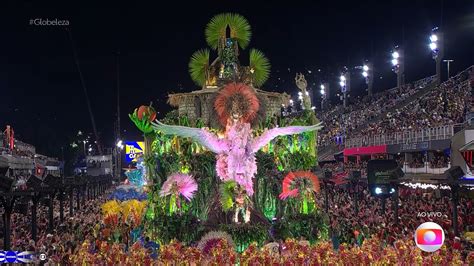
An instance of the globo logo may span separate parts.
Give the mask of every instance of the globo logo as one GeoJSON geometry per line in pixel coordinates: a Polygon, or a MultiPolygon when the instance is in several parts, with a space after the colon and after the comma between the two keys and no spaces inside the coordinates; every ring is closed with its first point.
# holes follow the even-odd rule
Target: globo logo
{"type": "Polygon", "coordinates": [[[417,247],[424,251],[429,252],[433,252],[441,248],[444,242],[445,238],[444,231],[441,226],[433,222],[425,222],[418,227],[415,232],[414,236],[417,247]]]}

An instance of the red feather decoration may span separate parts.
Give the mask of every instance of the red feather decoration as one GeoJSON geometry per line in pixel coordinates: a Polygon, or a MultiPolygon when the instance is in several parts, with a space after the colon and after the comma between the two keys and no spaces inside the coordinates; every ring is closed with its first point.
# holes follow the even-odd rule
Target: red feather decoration
{"type": "Polygon", "coordinates": [[[214,103],[214,107],[216,111],[220,121],[221,125],[226,126],[228,120],[231,115],[233,102],[237,103],[241,113],[242,117],[242,122],[246,123],[250,123],[255,118],[260,107],[260,104],[254,90],[248,86],[242,83],[229,83],[220,91],[214,103]]]}
{"type": "Polygon", "coordinates": [[[297,171],[295,172],[289,172],[285,177],[282,183],[282,192],[279,196],[281,200],[287,199],[285,198],[291,197],[293,198],[298,196],[299,192],[298,188],[292,188],[293,183],[296,179],[300,178],[304,178],[310,180],[312,184],[312,189],[315,193],[320,191],[320,185],[318,177],[312,173],[308,171],[297,171]]]}

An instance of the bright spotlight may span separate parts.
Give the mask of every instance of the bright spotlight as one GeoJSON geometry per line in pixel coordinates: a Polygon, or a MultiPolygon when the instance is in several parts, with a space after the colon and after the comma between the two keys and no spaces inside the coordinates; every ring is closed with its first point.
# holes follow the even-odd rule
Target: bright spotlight
{"type": "Polygon", "coordinates": [[[305,93],[306,96],[309,96],[309,92],[307,90],[305,93]]]}
{"type": "Polygon", "coordinates": [[[90,153],[92,150],[91,146],[88,150],[90,153]]]}
{"type": "Polygon", "coordinates": [[[291,99],[289,100],[290,104],[293,104],[293,100],[291,99]]]}
{"type": "Polygon", "coordinates": [[[368,73],[365,71],[362,73],[363,77],[368,77],[368,73]]]}
{"type": "Polygon", "coordinates": [[[298,96],[299,100],[303,100],[303,96],[301,95],[298,96]]]}
{"type": "Polygon", "coordinates": [[[391,61],[393,66],[399,65],[398,64],[398,59],[394,58],[395,59],[391,59],[393,60],[391,61]]]}
{"type": "Polygon", "coordinates": [[[429,44],[430,49],[434,51],[435,50],[437,49],[437,44],[433,42],[429,44]]]}
{"type": "Polygon", "coordinates": [[[392,195],[395,191],[395,189],[393,188],[391,188],[390,192],[392,195]]]}
{"type": "Polygon", "coordinates": [[[320,90],[320,94],[323,95],[325,94],[325,90],[323,88],[320,90]]]}
{"type": "Polygon", "coordinates": [[[370,68],[366,65],[364,65],[363,68],[364,71],[368,71],[369,69],[370,68]]]}
{"type": "Polygon", "coordinates": [[[299,93],[298,91],[298,95],[301,96],[302,94],[301,90],[299,93]]]}
{"type": "Polygon", "coordinates": [[[344,87],[345,85],[344,81],[340,81],[340,83],[339,83],[341,87],[344,87]]]}
{"type": "Polygon", "coordinates": [[[380,187],[376,187],[375,190],[375,194],[377,194],[377,195],[382,193],[382,189],[380,187]]]}
{"type": "Polygon", "coordinates": [[[340,78],[341,81],[345,81],[346,79],[344,75],[341,75],[340,78]]]}
{"type": "Polygon", "coordinates": [[[432,34],[430,37],[430,41],[433,42],[437,42],[438,40],[438,38],[436,34],[432,34]]]}
{"type": "Polygon", "coordinates": [[[326,86],[322,85],[320,86],[321,90],[324,90],[326,88],[324,87],[326,86]]]}
{"type": "Polygon", "coordinates": [[[392,56],[394,59],[398,59],[400,56],[398,52],[396,51],[395,50],[392,54],[392,56]]]}
{"type": "Polygon", "coordinates": [[[314,110],[317,108],[314,106],[312,106],[311,109],[314,110]]]}

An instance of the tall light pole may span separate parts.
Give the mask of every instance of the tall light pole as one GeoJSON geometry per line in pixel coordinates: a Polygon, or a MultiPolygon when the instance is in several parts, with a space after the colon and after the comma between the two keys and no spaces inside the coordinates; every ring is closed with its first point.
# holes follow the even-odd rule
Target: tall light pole
{"type": "Polygon", "coordinates": [[[365,81],[368,86],[368,89],[367,87],[369,97],[371,97],[373,93],[373,66],[371,63],[367,62],[362,67],[362,75],[365,79],[365,81]]]}
{"type": "Polygon", "coordinates": [[[433,29],[429,38],[430,42],[429,47],[432,53],[432,58],[435,60],[436,64],[436,80],[437,84],[441,84],[441,59],[442,61],[444,47],[443,42],[443,35],[439,30],[437,27],[433,29]]]}
{"type": "Polygon", "coordinates": [[[348,95],[347,95],[350,90],[350,74],[348,70],[347,69],[341,74],[340,78],[340,82],[339,82],[343,96],[343,105],[345,109],[347,106],[347,99],[348,95]]]}
{"type": "MultiPolygon", "coordinates": [[[[122,151],[124,147],[123,142],[122,140],[118,140],[116,144],[115,150],[115,154],[116,158],[121,157],[121,151],[122,151]]],[[[115,171],[115,178],[117,178],[119,182],[121,178],[121,166],[117,164],[115,166],[116,170],[115,171]]]]}
{"type": "Polygon", "coordinates": [[[83,140],[83,145],[84,153],[85,157],[87,155],[86,152],[86,145],[87,141],[85,140],[83,140]]]}
{"type": "MultiPolygon", "coordinates": [[[[118,148],[123,149],[123,144],[121,144],[121,124],[120,116],[121,112],[120,111],[120,51],[117,51],[117,103],[117,108],[116,135],[116,139],[117,143],[120,143],[122,147],[122,148],[118,147],[118,148]]],[[[116,168],[117,170],[115,174],[119,174],[121,172],[120,170],[122,167],[121,154],[120,152],[116,152],[115,156],[116,164],[115,162],[116,168]]],[[[120,179],[120,174],[119,176],[119,181],[120,179]]]]}
{"type": "Polygon", "coordinates": [[[324,104],[327,99],[329,96],[329,85],[328,83],[324,83],[320,85],[321,103],[321,110],[325,109],[324,108],[324,104]]]}
{"type": "Polygon", "coordinates": [[[450,75],[450,63],[455,61],[451,59],[445,59],[447,60],[443,60],[443,62],[447,63],[447,79],[449,79],[450,75]]]}
{"type": "Polygon", "coordinates": [[[404,80],[403,76],[404,72],[404,56],[403,49],[397,46],[392,52],[392,58],[391,62],[393,67],[392,66],[392,71],[397,74],[397,87],[399,88],[404,85],[404,80]]]}

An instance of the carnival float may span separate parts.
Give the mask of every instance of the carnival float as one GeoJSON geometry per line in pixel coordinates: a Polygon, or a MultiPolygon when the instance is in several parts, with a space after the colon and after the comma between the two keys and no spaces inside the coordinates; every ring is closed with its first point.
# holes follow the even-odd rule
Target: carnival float
{"type": "Polygon", "coordinates": [[[313,244],[328,238],[327,222],[316,200],[319,189],[318,177],[314,173],[317,161],[316,138],[318,130],[322,127],[311,108],[311,102],[303,75],[297,76],[296,83],[300,90],[301,110],[285,116],[281,116],[281,106],[288,103],[288,94],[265,91],[263,85],[270,75],[270,62],[260,50],[252,49],[246,52],[251,36],[250,25],[245,18],[237,14],[225,13],[213,17],[206,27],[205,36],[210,49],[199,50],[192,55],[189,64],[190,77],[201,89],[187,93],[170,94],[168,102],[179,109],[167,113],[163,119],[156,120],[156,111],[151,104],[138,107],[129,117],[144,135],[146,152],[133,169],[127,169],[128,182],[117,189],[102,209],[113,236],[120,224],[132,227],[130,238],[147,238],[163,246],[178,240],[182,244],[196,246],[204,253],[225,238],[225,246],[233,247],[236,252],[242,252],[251,245],[261,246],[267,243],[288,239],[303,239],[313,244]],[[242,65],[238,59],[248,55],[248,66],[242,65]]]}
{"type": "MultiPolygon", "coordinates": [[[[94,234],[100,237],[94,241],[86,240],[69,259],[73,264],[90,265],[355,265],[464,265],[460,252],[452,252],[446,244],[437,252],[426,254],[416,247],[414,241],[406,238],[397,240],[390,246],[376,235],[365,239],[358,230],[353,231],[357,242],[352,244],[329,241],[327,217],[319,205],[320,182],[315,173],[317,160],[316,135],[321,126],[312,109],[306,81],[303,75],[298,74],[295,79],[301,105],[300,111],[281,112],[281,106],[290,102],[287,94],[266,91],[263,86],[270,74],[270,63],[263,53],[255,49],[248,51],[248,66],[241,65],[239,58],[243,58],[251,36],[250,26],[246,19],[237,14],[224,13],[212,18],[205,31],[206,40],[210,48],[197,51],[191,57],[189,64],[190,77],[201,88],[187,93],[171,93],[167,102],[176,109],[157,121],[157,112],[151,104],[138,107],[128,117],[144,135],[145,152],[132,167],[124,169],[127,180],[113,191],[102,208],[103,221],[94,228],[94,234]]],[[[470,253],[465,260],[470,265],[474,260],[474,254],[470,253]]]]}

